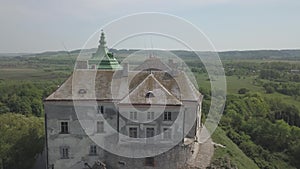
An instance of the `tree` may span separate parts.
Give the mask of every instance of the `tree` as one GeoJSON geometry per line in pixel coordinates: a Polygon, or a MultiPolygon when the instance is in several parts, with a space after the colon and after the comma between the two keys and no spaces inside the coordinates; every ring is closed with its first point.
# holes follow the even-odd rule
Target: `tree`
{"type": "Polygon", "coordinates": [[[42,116],[43,108],[42,100],[40,99],[34,98],[31,103],[32,114],[38,117],[41,117],[42,116]]]}
{"type": "Polygon", "coordinates": [[[5,169],[16,169],[20,168],[25,169],[30,169],[33,165],[35,161],[35,158],[37,154],[42,152],[44,147],[44,130],[43,119],[32,116],[28,117],[20,114],[5,113],[0,115],[0,161],[1,165],[5,167],[5,169]]]}
{"type": "Polygon", "coordinates": [[[245,94],[250,91],[248,90],[250,89],[245,88],[242,88],[238,90],[238,94],[245,94]]]}
{"type": "Polygon", "coordinates": [[[4,103],[0,102],[0,114],[5,113],[10,111],[10,110],[4,103]]]}

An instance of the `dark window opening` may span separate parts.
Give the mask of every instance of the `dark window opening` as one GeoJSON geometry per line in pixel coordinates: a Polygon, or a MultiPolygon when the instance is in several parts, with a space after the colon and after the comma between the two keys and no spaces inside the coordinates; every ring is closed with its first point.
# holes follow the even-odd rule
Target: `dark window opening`
{"type": "Polygon", "coordinates": [[[98,106],[98,113],[99,113],[103,114],[104,112],[104,106],[98,106]]]}
{"type": "Polygon", "coordinates": [[[61,147],[61,158],[64,159],[69,159],[69,147],[61,147]]]}
{"type": "Polygon", "coordinates": [[[61,122],[61,132],[59,133],[64,134],[68,134],[69,132],[69,127],[68,122],[61,122]]]}
{"type": "Polygon", "coordinates": [[[97,146],[96,145],[92,145],[90,146],[90,150],[89,154],[92,155],[97,155],[97,146]]]}
{"type": "Polygon", "coordinates": [[[164,121],[171,121],[172,120],[172,116],[171,112],[164,112],[164,121]]]}
{"type": "Polygon", "coordinates": [[[88,92],[84,89],[81,89],[77,92],[80,94],[86,94],[88,92]]]}
{"type": "Polygon", "coordinates": [[[149,138],[154,137],[155,133],[155,129],[153,128],[146,128],[146,138],[149,138]]]}
{"type": "Polygon", "coordinates": [[[155,96],[154,95],[152,91],[148,91],[145,96],[146,98],[150,98],[155,96]]]}
{"type": "Polygon", "coordinates": [[[130,127],[129,130],[129,137],[136,138],[137,138],[137,129],[138,131],[137,127],[130,127]]]}
{"type": "Polygon", "coordinates": [[[149,157],[145,158],[145,166],[149,166],[154,167],[155,166],[155,162],[153,157],[149,157]]]}

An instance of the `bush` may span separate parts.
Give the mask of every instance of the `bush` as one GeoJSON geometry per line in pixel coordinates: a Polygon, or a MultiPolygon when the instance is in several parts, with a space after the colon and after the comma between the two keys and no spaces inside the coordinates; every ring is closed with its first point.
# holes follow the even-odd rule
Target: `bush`
{"type": "Polygon", "coordinates": [[[246,93],[250,91],[248,90],[250,89],[242,88],[238,90],[238,94],[246,94],[246,93]]]}

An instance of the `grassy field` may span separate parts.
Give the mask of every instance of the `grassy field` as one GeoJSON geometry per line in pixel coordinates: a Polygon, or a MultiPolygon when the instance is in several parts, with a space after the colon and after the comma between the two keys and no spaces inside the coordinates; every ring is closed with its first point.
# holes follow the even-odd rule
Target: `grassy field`
{"type": "Polygon", "coordinates": [[[64,79],[68,77],[69,75],[69,73],[64,71],[46,71],[42,69],[14,69],[16,68],[9,69],[5,68],[7,69],[0,69],[0,79],[3,80],[45,80],[55,80],[64,79]]]}
{"type": "MultiPolygon", "coordinates": [[[[244,88],[246,88],[254,92],[264,92],[264,91],[263,87],[257,86],[253,84],[253,80],[255,79],[255,76],[247,76],[249,77],[243,76],[239,78],[238,76],[227,76],[226,78],[227,88],[227,92],[230,94],[237,94],[239,89],[244,88]]],[[[201,87],[207,90],[211,89],[210,85],[210,81],[208,75],[204,73],[199,73],[195,75],[199,87],[201,88],[201,87]]]]}
{"type": "Polygon", "coordinates": [[[239,78],[238,76],[228,76],[226,77],[227,83],[227,89],[228,93],[233,94],[237,94],[239,89],[244,88],[246,88],[253,92],[264,92],[264,91],[263,87],[257,86],[253,84],[253,80],[255,79],[255,76],[251,76],[249,77],[243,76],[239,78]]]}

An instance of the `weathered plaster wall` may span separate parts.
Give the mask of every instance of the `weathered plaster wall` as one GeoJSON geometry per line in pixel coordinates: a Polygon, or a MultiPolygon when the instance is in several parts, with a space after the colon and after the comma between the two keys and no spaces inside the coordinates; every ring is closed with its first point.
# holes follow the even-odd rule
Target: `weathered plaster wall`
{"type": "MultiPolygon", "coordinates": [[[[90,146],[95,144],[87,135],[87,134],[94,137],[103,133],[95,133],[96,129],[96,124],[98,120],[105,120],[115,131],[118,130],[117,121],[118,116],[114,103],[102,102],[97,105],[103,105],[107,110],[103,115],[97,113],[97,108],[91,103],[80,104],[75,108],[72,102],[65,101],[55,102],[47,101],[49,102],[45,102],[45,112],[47,116],[47,128],[48,150],[48,163],[51,167],[53,163],[55,169],[66,169],[70,168],[75,169],[80,169],[85,168],[84,163],[87,162],[91,165],[98,160],[105,162],[114,169],[138,169],[145,168],[174,169],[183,165],[186,160],[191,154],[190,147],[186,147],[179,145],[165,153],[158,156],[154,157],[155,163],[155,167],[145,167],[145,159],[135,159],[120,157],[107,152],[98,147],[98,156],[93,156],[89,155],[90,146]],[[69,134],[60,134],[60,121],[69,121],[69,134]],[[70,148],[69,159],[61,159],[61,153],[60,146],[67,146],[70,148]],[[85,125],[86,133],[84,130],[78,119],[85,119],[85,125]],[[125,161],[126,165],[119,164],[118,161],[125,161]],[[74,113],[76,109],[78,114],[74,113]]],[[[197,118],[196,114],[197,108],[197,104],[193,103],[186,103],[187,107],[185,115],[185,121],[197,118]]],[[[147,125],[157,126],[158,135],[162,125],[171,125],[172,122],[168,122],[164,123],[161,117],[147,125]]],[[[130,125],[130,121],[121,117],[123,123],[120,123],[119,129],[126,134],[125,125],[130,125]]],[[[194,138],[196,127],[196,122],[193,128],[189,133],[189,137],[194,138]]],[[[109,135],[114,132],[107,130],[104,134],[109,135]]],[[[143,130],[141,130],[140,137],[144,136],[145,134],[143,130]]],[[[176,112],[176,109],[172,108],[167,111],[176,112]]],[[[99,140],[103,142],[109,142],[109,140],[99,140]]],[[[138,125],[142,129],[146,126],[138,125]]],[[[183,126],[176,126],[179,128],[183,126]]]]}
{"type": "Polygon", "coordinates": [[[63,169],[71,168],[74,169],[82,169],[84,166],[84,162],[91,164],[98,160],[104,161],[104,152],[99,146],[97,150],[98,156],[93,156],[89,155],[90,146],[96,144],[88,137],[78,119],[82,118],[87,119],[86,124],[83,125],[87,133],[92,135],[102,134],[98,133],[95,134],[97,121],[105,119],[112,127],[116,129],[117,127],[116,121],[117,117],[117,113],[113,114],[109,111],[115,107],[112,103],[101,103],[110,110],[102,115],[97,114],[97,108],[92,106],[88,103],[80,106],[75,109],[79,112],[76,113],[85,113],[86,116],[79,115],[79,116],[76,115],[73,103],[69,102],[46,102],[45,105],[45,112],[47,115],[47,131],[48,149],[48,153],[49,165],[54,165],[54,168],[63,169]],[[60,122],[65,121],[69,122],[69,134],[60,134],[60,122]],[[70,159],[61,159],[61,152],[60,148],[63,146],[67,146],[70,150],[69,155],[70,159]]]}
{"type": "Polygon", "coordinates": [[[109,168],[114,169],[176,169],[182,167],[190,156],[192,155],[192,145],[186,146],[179,145],[164,153],[154,157],[154,167],[149,166],[145,166],[145,158],[127,158],[118,156],[108,153],[106,153],[105,157],[106,161],[105,161],[109,168]]]}

